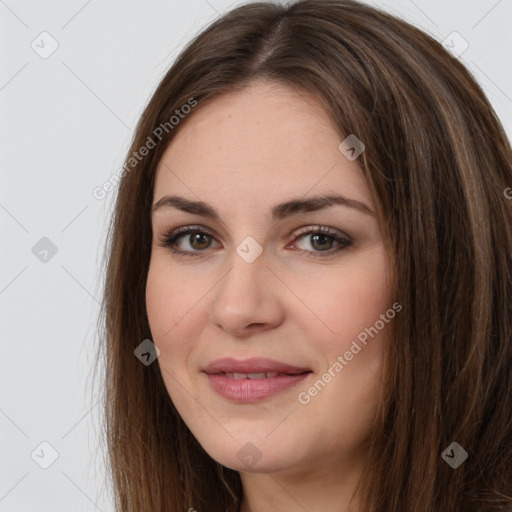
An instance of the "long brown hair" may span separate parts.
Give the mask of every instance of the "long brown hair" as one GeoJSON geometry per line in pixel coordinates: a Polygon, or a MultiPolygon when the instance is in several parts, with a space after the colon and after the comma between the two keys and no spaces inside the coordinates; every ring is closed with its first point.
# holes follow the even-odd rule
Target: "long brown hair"
{"type": "Polygon", "coordinates": [[[221,466],[202,449],[178,414],[166,390],[158,364],[143,365],[133,353],[143,340],[151,338],[145,305],[145,289],[152,244],[151,210],[156,167],[166,146],[204,102],[255,80],[271,80],[315,94],[325,105],[342,138],[354,133],[366,146],[358,161],[371,189],[396,271],[396,299],[404,308],[395,319],[385,361],[384,392],[371,437],[368,459],[359,487],[364,512],[504,511],[512,506],[512,204],[505,191],[512,186],[512,149],[499,120],[471,73],[433,38],[397,17],[353,0],[302,0],[287,6],[258,2],[237,7],[213,22],[183,50],[155,90],[138,123],[119,185],[105,252],[105,286],[101,317],[101,344],[98,358],[105,366],[105,438],[117,512],[222,511],[237,511],[243,492],[238,472],[221,466]],[[454,441],[468,453],[468,459],[454,470],[441,454],[454,441]],[[155,143],[144,156],[130,161],[150,139],[155,143]],[[178,109],[182,114],[177,125],[169,121],[178,109]]]}

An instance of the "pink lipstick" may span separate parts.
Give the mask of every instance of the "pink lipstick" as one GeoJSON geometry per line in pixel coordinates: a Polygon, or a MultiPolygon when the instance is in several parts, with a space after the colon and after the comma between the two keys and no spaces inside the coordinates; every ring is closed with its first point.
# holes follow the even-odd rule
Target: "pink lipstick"
{"type": "Polygon", "coordinates": [[[304,380],[311,371],[307,368],[296,366],[265,358],[254,358],[243,360],[238,360],[231,358],[224,358],[213,361],[203,371],[207,376],[212,387],[217,393],[227,399],[239,402],[247,403],[259,401],[291,388],[304,380]]]}

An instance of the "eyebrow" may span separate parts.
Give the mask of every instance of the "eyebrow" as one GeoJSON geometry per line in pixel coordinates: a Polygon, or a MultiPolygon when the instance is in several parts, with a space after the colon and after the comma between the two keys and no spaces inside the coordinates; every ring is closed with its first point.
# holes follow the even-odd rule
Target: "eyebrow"
{"type": "MultiPolygon", "coordinates": [[[[303,199],[294,199],[281,203],[275,205],[271,208],[270,213],[273,220],[280,220],[300,213],[317,211],[335,205],[339,205],[355,209],[370,216],[375,217],[375,212],[363,202],[340,195],[324,195],[303,199]]],[[[201,201],[192,201],[180,196],[172,195],[165,195],[154,204],[152,208],[152,213],[167,208],[174,208],[192,214],[203,216],[220,222],[221,218],[220,214],[213,206],[201,201]]]]}

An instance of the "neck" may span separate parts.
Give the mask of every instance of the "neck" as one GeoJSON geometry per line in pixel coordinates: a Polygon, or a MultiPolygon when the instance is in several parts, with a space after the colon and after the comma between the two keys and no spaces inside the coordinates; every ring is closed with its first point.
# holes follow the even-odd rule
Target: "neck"
{"type": "Polygon", "coordinates": [[[243,497],[240,507],[240,512],[275,512],[285,510],[306,510],[310,512],[324,512],[328,510],[343,512],[359,512],[357,501],[354,497],[356,486],[361,473],[361,465],[355,465],[333,469],[333,466],[319,462],[314,466],[310,465],[307,470],[297,471],[258,473],[240,472],[243,488],[243,497]]]}

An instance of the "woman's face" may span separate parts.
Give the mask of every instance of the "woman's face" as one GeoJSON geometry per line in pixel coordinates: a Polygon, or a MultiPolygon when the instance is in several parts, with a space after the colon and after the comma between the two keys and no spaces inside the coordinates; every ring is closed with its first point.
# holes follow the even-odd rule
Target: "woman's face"
{"type": "Polygon", "coordinates": [[[229,468],[247,472],[310,471],[316,466],[330,472],[361,460],[379,397],[386,335],[395,312],[390,294],[392,273],[379,229],[371,194],[357,163],[339,150],[342,140],[315,98],[274,83],[255,83],[240,92],[229,93],[195,109],[162,156],[156,177],[153,205],[160,204],[152,215],[153,243],[146,292],[147,310],[153,341],[160,350],[158,361],[170,397],[187,426],[210,456],[229,468]],[[166,247],[161,243],[171,229],[189,228],[166,247]],[[347,201],[327,203],[313,198],[342,195],[347,201]],[[161,201],[170,195],[184,198],[178,201],[161,201]],[[224,366],[214,364],[225,357],[224,366]]]}

